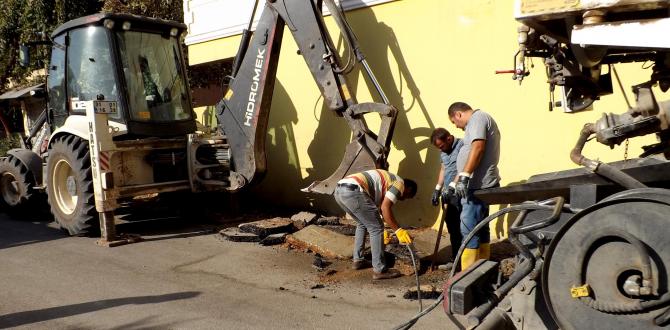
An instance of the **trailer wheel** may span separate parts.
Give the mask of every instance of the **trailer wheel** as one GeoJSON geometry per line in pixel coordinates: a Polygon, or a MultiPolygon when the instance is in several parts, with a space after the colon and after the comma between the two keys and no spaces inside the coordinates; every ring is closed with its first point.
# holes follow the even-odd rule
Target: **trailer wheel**
{"type": "Polygon", "coordinates": [[[71,235],[84,235],[97,231],[97,213],[95,206],[91,166],[88,142],[78,137],[70,135],[58,138],[50,146],[47,164],[47,189],[48,201],[51,211],[57,223],[71,235]]]}
{"type": "Polygon", "coordinates": [[[33,176],[29,169],[17,158],[10,155],[6,158],[0,161],[0,204],[9,211],[17,211],[25,209],[33,196],[33,190],[34,183],[33,176]]]}

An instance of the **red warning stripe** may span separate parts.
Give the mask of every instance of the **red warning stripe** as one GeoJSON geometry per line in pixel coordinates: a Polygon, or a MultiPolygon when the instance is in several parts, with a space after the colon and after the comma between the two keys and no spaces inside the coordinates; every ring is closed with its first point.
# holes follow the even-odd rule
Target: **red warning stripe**
{"type": "Polygon", "coordinates": [[[109,168],[109,155],[105,152],[100,152],[99,155],[99,162],[101,170],[108,170],[109,168]]]}

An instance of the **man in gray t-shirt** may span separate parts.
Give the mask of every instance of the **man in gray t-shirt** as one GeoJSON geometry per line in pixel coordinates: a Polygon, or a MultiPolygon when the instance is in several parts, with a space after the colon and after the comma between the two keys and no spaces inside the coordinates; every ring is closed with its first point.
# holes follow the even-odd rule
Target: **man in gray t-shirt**
{"type": "MultiPolygon", "coordinates": [[[[461,199],[462,206],[461,217],[461,230],[463,237],[467,236],[481,220],[488,216],[489,206],[473,195],[474,190],[490,188],[499,186],[500,178],[497,165],[499,160],[500,150],[500,134],[497,124],[490,115],[480,110],[474,110],[464,102],[456,102],[451,105],[448,110],[450,120],[457,127],[465,131],[463,139],[463,145],[458,154],[457,163],[458,174],[454,180],[455,192],[461,199]]],[[[464,270],[478,259],[488,259],[490,255],[490,235],[487,225],[467,243],[461,259],[461,269],[464,270]]]]}

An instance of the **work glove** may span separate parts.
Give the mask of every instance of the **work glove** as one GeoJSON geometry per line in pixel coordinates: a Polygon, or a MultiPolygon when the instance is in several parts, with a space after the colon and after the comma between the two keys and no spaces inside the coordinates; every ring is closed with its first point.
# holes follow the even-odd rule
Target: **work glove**
{"type": "Polygon", "coordinates": [[[446,196],[447,198],[455,196],[456,182],[452,181],[453,182],[450,182],[446,190],[446,196]]]}
{"type": "Polygon", "coordinates": [[[462,199],[467,199],[468,197],[469,182],[470,182],[471,177],[470,173],[463,172],[459,173],[458,178],[455,185],[455,192],[458,197],[462,199]]]}
{"type": "Polygon", "coordinates": [[[452,181],[448,186],[446,190],[442,192],[442,196],[441,196],[443,205],[444,204],[449,204],[452,206],[460,206],[460,199],[456,195],[455,191],[456,183],[452,181]]]}
{"type": "Polygon", "coordinates": [[[437,185],[432,195],[431,201],[433,206],[437,206],[439,204],[439,200],[442,186],[438,185],[437,185]]]}
{"type": "Polygon", "coordinates": [[[386,245],[390,244],[391,240],[390,236],[387,230],[384,230],[383,233],[383,239],[384,245],[386,245]]]}
{"type": "Polygon", "coordinates": [[[404,244],[407,245],[412,243],[412,240],[409,234],[406,230],[402,228],[398,228],[395,232],[396,237],[397,237],[400,244],[404,244]]]}

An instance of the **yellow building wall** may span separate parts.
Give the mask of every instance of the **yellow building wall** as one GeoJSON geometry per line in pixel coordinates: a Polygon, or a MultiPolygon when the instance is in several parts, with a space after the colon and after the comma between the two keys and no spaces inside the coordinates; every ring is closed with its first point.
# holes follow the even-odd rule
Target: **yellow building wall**
{"type": "MultiPolygon", "coordinates": [[[[448,121],[447,108],[453,102],[462,101],[488,112],[496,119],[502,135],[500,169],[503,185],[521,182],[533,174],[575,168],[568,156],[584,123],[596,121],[603,112],[624,112],[627,108],[620,90],[598,102],[593,111],[567,115],[558,109],[548,111],[548,89],[542,61],[535,58],[531,75],[520,86],[507,75],[494,75],[495,69],[512,69],[513,56],[517,49],[516,34],[517,23],[513,18],[513,0],[477,0],[463,1],[441,0],[400,0],[346,13],[372,68],[393,105],[400,109],[390,155],[390,170],[418,182],[419,191],[415,199],[401,202],[393,209],[402,226],[433,226],[439,218],[439,210],[431,205],[430,200],[439,168],[439,152],[428,143],[433,128],[444,127],[459,137],[463,134],[448,121]]],[[[316,196],[298,191],[315,180],[325,179],[338,165],[351,134],[345,122],[323,107],[321,96],[301,56],[296,55],[297,46],[286,28],[269,124],[267,149],[268,157],[268,172],[264,182],[252,189],[267,202],[334,212],[338,210],[331,196],[316,196]]],[[[190,46],[191,64],[234,56],[239,36],[190,46]]],[[[650,71],[641,69],[639,64],[617,66],[626,91],[632,99],[629,86],[648,80],[650,71]]],[[[350,84],[360,102],[380,99],[358,69],[350,75],[350,84]]],[[[624,147],[618,147],[612,150],[593,141],[585,147],[584,154],[605,161],[623,159],[624,147]]],[[[631,140],[628,153],[633,157],[641,153],[641,145],[654,142],[654,136],[631,140]]],[[[492,224],[493,232],[501,236],[507,224],[492,224]]],[[[332,32],[337,47],[343,49],[342,39],[332,32]]],[[[332,19],[327,18],[328,27],[336,31],[332,19]]],[[[370,119],[371,127],[376,127],[378,121],[370,119]]]]}

